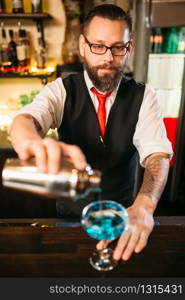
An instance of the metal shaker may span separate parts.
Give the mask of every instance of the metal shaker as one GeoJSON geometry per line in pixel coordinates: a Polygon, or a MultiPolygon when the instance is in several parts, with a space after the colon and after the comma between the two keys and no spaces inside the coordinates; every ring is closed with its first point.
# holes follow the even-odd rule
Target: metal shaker
{"type": "Polygon", "coordinates": [[[34,161],[32,161],[27,165],[22,165],[19,159],[14,159],[10,158],[12,159],[7,159],[2,172],[2,182],[3,186],[7,187],[26,191],[47,196],[57,198],[55,197],[70,198],[76,200],[79,198],[84,198],[91,192],[100,192],[101,174],[98,170],[94,170],[88,165],[84,171],[77,170],[71,162],[67,160],[62,160],[62,164],[60,172],[56,174],[41,173],[36,166],[34,161]]]}

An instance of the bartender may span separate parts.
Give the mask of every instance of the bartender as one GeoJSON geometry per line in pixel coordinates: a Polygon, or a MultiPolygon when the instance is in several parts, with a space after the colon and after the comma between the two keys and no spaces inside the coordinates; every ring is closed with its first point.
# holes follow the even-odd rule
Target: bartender
{"type": "MultiPolygon", "coordinates": [[[[162,113],[155,92],[148,86],[125,76],[123,72],[124,66],[131,53],[133,47],[132,30],[132,19],[119,7],[114,5],[107,4],[95,7],[84,19],[83,31],[79,39],[79,47],[84,66],[84,72],[79,74],[71,75],[64,79],[58,78],[45,86],[32,103],[23,108],[14,119],[11,128],[11,138],[13,145],[20,159],[27,160],[34,155],[36,159],[36,164],[42,172],[55,173],[59,171],[63,156],[72,160],[77,168],[83,169],[87,161],[92,167],[102,171],[102,199],[117,201],[125,206],[129,215],[130,224],[129,228],[119,239],[113,255],[116,260],[128,260],[133,252],[138,253],[146,246],[148,238],[154,226],[153,214],[165,186],[169,169],[169,161],[172,155],[172,147],[166,136],[162,113]],[[135,200],[133,197],[135,167],[138,154],[140,163],[145,169],[143,182],[135,200]],[[49,129],[58,127],[59,141],[44,137],[49,129]]],[[[97,249],[103,249],[111,241],[100,241],[97,245],[97,249]]],[[[70,210],[75,214],[75,208],[70,210]]],[[[70,201],[67,206],[72,206],[70,201]]]]}

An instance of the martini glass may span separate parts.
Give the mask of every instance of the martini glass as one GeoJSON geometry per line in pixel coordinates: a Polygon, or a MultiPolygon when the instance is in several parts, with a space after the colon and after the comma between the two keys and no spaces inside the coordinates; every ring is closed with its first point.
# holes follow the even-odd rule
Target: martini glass
{"type": "MultiPolygon", "coordinates": [[[[101,201],[96,201],[91,203],[84,208],[82,212],[82,217],[81,222],[87,234],[91,237],[95,239],[102,240],[114,240],[120,236],[123,232],[127,230],[128,224],[128,215],[126,209],[120,204],[116,202],[109,200],[103,200],[101,201]]],[[[97,270],[102,271],[106,271],[111,270],[117,265],[117,261],[112,258],[113,251],[111,248],[106,248],[99,251],[95,251],[90,258],[90,264],[97,270]]]]}

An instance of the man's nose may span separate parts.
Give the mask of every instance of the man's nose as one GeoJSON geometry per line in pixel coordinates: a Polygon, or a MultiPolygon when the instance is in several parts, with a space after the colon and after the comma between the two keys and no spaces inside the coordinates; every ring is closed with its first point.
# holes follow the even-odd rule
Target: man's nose
{"type": "Polygon", "coordinates": [[[113,61],[114,59],[114,57],[111,51],[111,49],[107,49],[106,53],[104,55],[104,60],[109,61],[113,61]]]}

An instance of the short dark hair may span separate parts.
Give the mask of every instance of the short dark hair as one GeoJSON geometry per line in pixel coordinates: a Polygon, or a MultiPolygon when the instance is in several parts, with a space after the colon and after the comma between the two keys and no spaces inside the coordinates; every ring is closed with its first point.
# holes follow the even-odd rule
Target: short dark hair
{"type": "Polygon", "coordinates": [[[116,20],[125,21],[129,29],[131,35],[132,31],[132,20],[129,14],[127,13],[121,8],[115,5],[109,4],[104,4],[95,7],[84,17],[83,26],[83,33],[85,33],[86,29],[91,21],[95,16],[100,16],[98,17],[106,18],[112,20],[116,20]]]}

